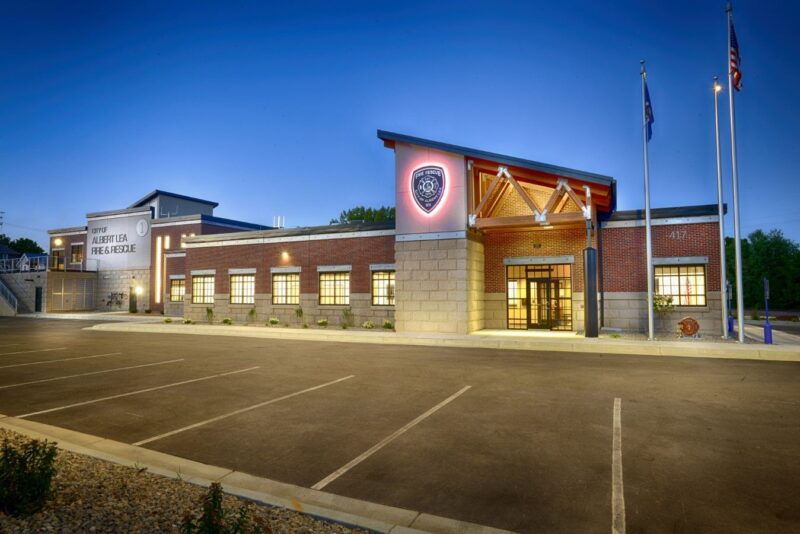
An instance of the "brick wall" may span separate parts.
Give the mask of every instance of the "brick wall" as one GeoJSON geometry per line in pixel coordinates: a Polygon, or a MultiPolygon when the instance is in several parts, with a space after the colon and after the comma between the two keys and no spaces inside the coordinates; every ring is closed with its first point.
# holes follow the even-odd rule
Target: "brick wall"
{"type": "MultiPolygon", "coordinates": [[[[646,291],[647,287],[645,252],[645,227],[602,229],[602,261],[604,277],[603,290],[609,292],[629,292],[646,291]]],[[[652,226],[653,257],[707,256],[709,260],[707,267],[707,288],[718,291],[720,282],[719,232],[718,223],[699,223],[656,226],[652,226]]]]}
{"type": "Polygon", "coordinates": [[[64,261],[64,267],[68,270],[85,270],[85,260],[88,248],[88,243],[89,239],[85,233],[80,235],[58,236],[50,236],[50,249],[49,253],[52,257],[52,249],[63,249],[64,261]],[[74,264],[70,263],[71,257],[71,245],[75,243],[84,243],[84,250],[83,261],[79,264],[74,264]],[[55,245],[55,239],[61,239],[63,243],[59,246],[55,245]]]}
{"type": "MultiPolygon", "coordinates": [[[[151,272],[153,278],[151,281],[151,287],[155,290],[151,292],[149,306],[154,313],[164,313],[164,301],[163,295],[168,293],[168,275],[162,271],[162,298],[161,303],[155,303],[156,273],[156,268],[157,238],[162,237],[162,247],[166,247],[166,237],[169,237],[169,248],[173,250],[177,250],[181,249],[181,242],[182,236],[191,234],[200,235],[203,229],[200,223],[192,224],[172,226],[153,226],[151,234],[151,256],[150,263],[152,267],[151,272]]],[[[167,261],[167,269],[170,269],[173,274],[183,274],[183,264],[180,272],[175,271],[177,266],[168,264],[174,263],[175,259],[171,259],[167,261]]],[[[163,249],[162,251],[162,263],[164,260],[163,249]]]]}
{"type": "MultiPolygon", "coordinates": [[[[191,304],[191,270],[215,269],[215,313],[218,319],[230,317],[237,322],[245,322],[249,311],[255,307],[259,323],[274,315],[284,323],[294,324],[299,321],[295,316],[296,305],[271,305],[271,267],[300,267],[300,304],[304,311],[303,321],[313,325],[317,319],[325,318],[334,326],[340,322],[342,309],[351,308],[357,325],[370,318],[378,328],[384,319],[394,320],[394,306],[371,306],[371,277],[370,264],[395,263],[394,236],[368,237],[228,246],[216,246],[186,249],[187,255],[185,259],[186,291],[185,315],[195,320],[204,320],[207,305],[191,304]],[[319,276],[317,269],[319,265],[351,265],[350,280],[350,306],[318,306],[319,276]],[[255,268],[255,305],[230,305],[229,300],[229,272],[230,268],[255,268]]],[[[177,273],[177,261],[174,268],[169,266],[169,273],[177,273]]]]}

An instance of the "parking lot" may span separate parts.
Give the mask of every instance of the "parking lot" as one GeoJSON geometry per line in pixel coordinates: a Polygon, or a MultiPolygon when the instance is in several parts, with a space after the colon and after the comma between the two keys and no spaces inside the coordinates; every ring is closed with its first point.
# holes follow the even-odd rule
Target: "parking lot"
{"type": "Polygon", "coordinates": [[[226,337],[84,331],[87,321],[0,319],[0,412],[306,487],[519,532],[607,532],[613,525],[630,532],[800,532],[800,363],[668,358],[312,342],[226,337]]]}

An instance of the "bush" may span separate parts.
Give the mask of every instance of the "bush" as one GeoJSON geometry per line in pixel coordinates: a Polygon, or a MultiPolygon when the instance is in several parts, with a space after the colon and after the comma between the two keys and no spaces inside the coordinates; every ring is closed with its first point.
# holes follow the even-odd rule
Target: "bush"
{"type": "Polygon", "coordinates": [[[341,314],[341,323],[343,330],[354,325],[354,315],[351,308],[350,307],[342,309],[341,314]]]}
{"type": "Polygon", "coordinates": [[[274,317],[270,317],[268,321],[268,325],[273,326],[278,325],[280,322],[278,318],[274,317]]]}
{"type": "Polygon", "coordinates": [[[366,320],[362,325],[363,328],[368,329],[373,329],[374,327],[374,323],[370,320],[366,320]]]}
{"type": "Polygon", "coordinates": [[[192,324],[195,322],[188,318],[186,318],[183,320],[183,324],[192,324]]]}
{"type": "Polygon", "coordinates": [[[182,534],[237,534],[267,532],[267,525],[255,524],[250,520],[247,505],[242,505],[235,514],[223,508],[223,494],[221,485],[217,483],[212,483],[207,494],[202,499],[202,514],[195,521],[190,511],[185,514],[181,528],[182,534]]]}
{"type": "Polygon", "coordinates": [[[301,322],[304,314],[304,309],[300,306],[298,306],[295,310],[295,315],[298,320],[298,322],[301,322]]]}
{"type": "Polygon", "coordinates": [[[394,328],[393,323],[389,320],[384,320],[382,326],[385,329],[390,330],[394,328]]]}
{"type": "Polygon", "coordinates": [[[329,324],[327,319],[320,319],[317,321],[317,325],[321,327],[326,328],[328,325],[329,324]]]}
{"type": "Polygon", "coordinates": [[[41,509],[49,495],[52,479],[55,473],[54,463],[57,453],[56,445],[45,441],[33,440],[16,447],[6,439],[3,443],[0,453],[0,510],[11,515],[30,515],[41,509]]]}
{"type": "Polygon", "coordinates": [[[249,322],[255,322],[257,319],[257,311],[255,307],[254,307],[249,310],[247,315],[248,321],[249,322]]]}
{"type": "Polygon", "coordinates": [[[208,324],[212,324],[214,319],[214,312],[213,308],[207,307],[206,310],[206,319],[208,323],[208,324]]]}
{"type": "Polygon", "coordinates": [[[310,327],[309,326],[307,323],[303,323],[302,328],[306,329],[310,327]]]}
{"type": "Polygon", "coordinates": [[[754,320],[758,320],[761,318],[757,309],[753,309],[751,313],[751,319],[754,320]]]}
{"type": "Polygon", "coordinates": [[[152,310],[150,309],[146,309],[144,310],[145,314],[151,314],[152,312],[152,310]]]}
{"type": "Polygon", "coordinates": [[[228,317],[224,318],[223,318],[221,322],[226,325],[232,325],[233,323],[232,319],[228,317]]]}
{"type": "Polygon", "coordinates": [[[168,317],[164,319],[164,322],[168,324],[173,322],[172,318],[168,317]]]}

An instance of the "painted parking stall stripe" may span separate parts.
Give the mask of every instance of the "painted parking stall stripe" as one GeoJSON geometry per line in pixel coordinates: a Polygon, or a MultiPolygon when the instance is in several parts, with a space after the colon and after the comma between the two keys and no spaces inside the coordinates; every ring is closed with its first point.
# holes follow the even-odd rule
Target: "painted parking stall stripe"
{"type": "Polygon", "coordinates": [[[36,384],[88,376],[135,369],[154,366],[162,365],[184,361],[184,358],[177,359],[137,365],[83,373],[37,380],[14,384],[4,385],[0,385],[0,390],[36,384]]]}
{"type": "Polygon", "coordinates": [[[190,425],[165,433],[155,436],[133,443],[133,445],[140,446],[149,443],[180,433],[231,417],[240,414],[301,395],[307,393],[348,380],[356,375],[350,375],[326,383],[315,386],[289,394],[243,408],[190,425]]]}
{"type": "Polygon", "coordinates": [[[25,418],[82,406],[145,393],[183,385],[246,372],[252,371],[260,368],[260,366],[256,366],[248,368],[197,378],[169,384],[162,385],[131,392],[91,400],[48,409],[15,416],[18,418],[25,418]]]}
{"type": "Polygon", "coordinates": [[[0,353],[0,356],[4,356],[20,354],[25,354],[43,352],[48,352],[55,351],[66,350],[66,347],[61,347],[59,348],[41,349],[33,350],[19,351],[3,353],[0,353]]]}
{"type": "Polygon", "coordinates": [[[123,354],[119,352],[115,352],[113,353],[109,353],[94,355],[62,359],[48,360],[33,362],[22,363],[0,366],[0,369],[4,369],[11,368],[27,366],[39,365],[62,362],[80,360],[97,358],[115,356],[123,354]]]}
{"type": "Polygon", "coordinates": [[[612,534],[625,534],[625,509],[622,462],[621,399],[616,397],[614,401],[613,420],[612,459],[612,534]]]}
{"type": "Polygon", "coordinates": [[[384,447],[428,417],[466,392],[472,387],[468,385],[419,416],[372,447],[311,487],[311,488],[319,491],[384,447]]]}

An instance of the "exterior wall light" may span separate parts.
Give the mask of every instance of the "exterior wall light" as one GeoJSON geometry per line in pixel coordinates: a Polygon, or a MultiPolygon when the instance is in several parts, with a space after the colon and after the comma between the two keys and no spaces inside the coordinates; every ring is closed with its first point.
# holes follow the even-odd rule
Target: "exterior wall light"
{"type": "Polygon", "coordinates": [[[282,260],[286,261],[287,260],[289,259],[289,253],[286,251],[282,251],[281,256],[282,260]]]}
{"type": "Polygon", "coordinates": [[[60,238],[56,238],[53,243],[54,243],[55,246],[60,246],[63,244],[63,240],[60,238]]]}
{"type": "Polygon", "coordinates": [[[141,286],[137,286],[135,289],[135,293],[137,296],[141,296],[143,293],[143,289],[141,286]]]}

